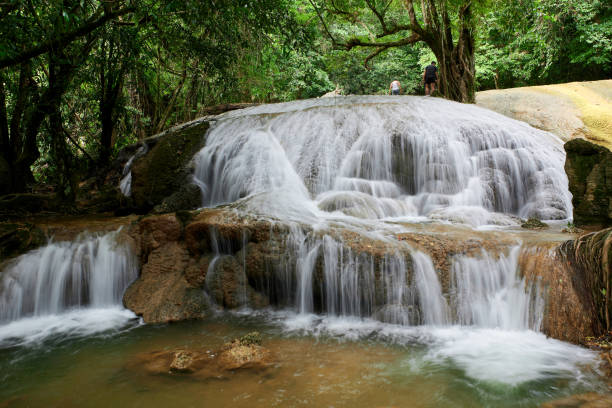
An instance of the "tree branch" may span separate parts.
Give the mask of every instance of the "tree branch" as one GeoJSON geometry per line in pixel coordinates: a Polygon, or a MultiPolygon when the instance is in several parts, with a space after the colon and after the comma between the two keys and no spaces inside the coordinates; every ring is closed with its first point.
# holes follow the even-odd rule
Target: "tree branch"
{"type": "Polygon", "coordinates": [[[63,48],[78,38],[86,35],[105,24],[108,21],[125,14],[135,11],[135,7],[126,7],[113,12],[104,14],[96,20],[95,17],[90,18],[87,22],[78,28],[70,32],[62,34],[55,38],[48,40],[37,46],[35,46],[16,55],[8,57],[0,58],[0,69],[18,64],[40,55],[52,49],[63,48]]]}
{"type": "Polygon", "coordinates": [[[359,46],[364,47],[387,48],[395,47],[400,46],[412,44],[418,42],[422,40],[421,36],[415,33],[414,33],[409,37],[394,41],[382,42],[368,42],[362,41],[356,38],[350,38],[345,44],[341,45],[348,50],[359,46]]]}
{"type": "Polygon", "coordinates": [[[310,3],[316,12],[323,26],[326,33],[329,37],[332,42],[333,45],[337,47],[338,43],[333,36],[329,30],[319,10],[314,3],[313,0],[309,0],[310,3]]]}

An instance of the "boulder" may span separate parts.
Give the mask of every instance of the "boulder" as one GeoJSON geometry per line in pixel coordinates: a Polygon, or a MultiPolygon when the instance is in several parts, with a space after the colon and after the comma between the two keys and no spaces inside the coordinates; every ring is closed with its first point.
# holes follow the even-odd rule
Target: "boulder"
{"type": "Polygon", "coordinates": [[[226,379],[233,378],[227,375],[237,370],[246,370],[260,372],[271,367],[273,361],[271,351],[261,345],[262,341],[259,333],[253,332],[224,345],[221,349],[212,352],[208,350],[196,349],[189,350],[181,349],[170,351],[156,351],[140,354],[127,364],[127,369],[135,371],[143,371],[150,375],[187,375],[194,380],[226,379]]]}
{"type": "MultiPolygon", "coordinates": [[[[131,237],[138,243],[141,262],[141,275],[126,291],[123,298],[125,306],[141,316],[148,323],[159,323],[182,320],[202,318],[208,315],[210,308],[210,298],[219,306],[230,308],[237,308],[248,304],[254,307],[266,307],[269,303],[266,297],[256,292],[248,282],[244,266],[235,252],[241,248],[222,243],[241,242],[242,230],[234,215],[217,210],[207,210],[193,214],[186,213],[155,215],[143,218],[131,230],[131,237]],[[209,245],[209,239],[214,239],[215,245],[209,245]],[[225,251],[220,255],[219,250],[225,251]],[[210,231],[214,232],[211,238],[210,231]],[[203,239],[204,245],[200,244],[203,239]]],[[[262,234],[252,234],[253,238],[262,234]]],[[[250,235],[247,228],[245,234],[250,235]]]]}
{"type": "Polygon", "coordinates": [[[224,371],[248,368],[263,369],[267,368],[271,362],[270,351],[261,346],[262,340],[258,332],[253,332],[226,344],[218,354],[217,361],[219,368],[224,371]]]}
{"type": "Polygon", "coordinates": [[[565,141],[577,138],[586,138],[593,142],[608,148],[612,150],[612,80],[601,80],[516,88],[478,92],[476,96],[476,104],[518,120],[526,122],[532,126],[553,133],[565,141]]]}
{"type": "Polygon", "coordinates": [[[192,185],[191,178],[193,171],[191,165],[194,155],[204,146],[206,133],[209,127],[209,122],[205,119],[201,119],[178,126],[144,141],[148,148],[147,153],[135,159],[131,168],[132,175],[131,188],[131,204],[136,211],[145,212],[152,210],[159,213],[196,208],[201,204],[201,196],[197,187],[192,185]]]}
{"type": "Polygon", "coordinates": [[[547,224],[536,218],[529,218],[528,220],[521,224],[521,227],[527,229],[544,229],[548,228],[548,224],[547,224]]]}
{"type": "Polygon", "coordinates": [[[565,170],[569,180],[569,189],[573,196],[572,201],[573,206],[574,222],[577,226],[594,225],[606,227],[612,225],[612,152],[606,148],[582,139],[575,139],[565,144],[566,156],[565,170]]]}
{"type": "Polygon", "coordinates": [[[46,241],[45,235],[41,229],[31,224],[25,223],[0,223],[0,262],[12,257],[19,255],[25,252],[43,245],[46,241]]]}

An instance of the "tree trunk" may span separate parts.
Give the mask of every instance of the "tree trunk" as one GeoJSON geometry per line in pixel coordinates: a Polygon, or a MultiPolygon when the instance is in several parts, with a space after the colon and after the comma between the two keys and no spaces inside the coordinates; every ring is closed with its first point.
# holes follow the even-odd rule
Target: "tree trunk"
{"type": "Polygon", "coordinates": [[[435,54],[440,66],[440,91],[447,99],[465,103],[475,103],[475,91],[474,28],[474,23],[471,11],[471,3],[467,3],[459,10],[459,37],[455,45],[449,31],[450,23],[445,10],[443,14],[446,28],[440,32],[432,32],[430,38],[426,39],[426,42],[435,54]]]}

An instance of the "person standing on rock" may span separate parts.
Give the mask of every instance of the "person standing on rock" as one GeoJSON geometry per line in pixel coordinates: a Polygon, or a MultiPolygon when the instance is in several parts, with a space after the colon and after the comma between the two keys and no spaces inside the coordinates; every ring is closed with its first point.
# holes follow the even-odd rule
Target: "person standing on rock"
{"type": "Polygon", "coordinates": [[[435,85],[438,78],[437,75],[437,71],[436,62],[432,60],[431,64],[426,67],[423,74],[423,81],[425,85],[425,96],[430,96],[435,90],[435,85]]]}
{"type": "Polygon", "coordinates": [[[401,91],[401,85],[399,81],[397,80],[393,80],[390,85],[389,90],[390,94],[393,95],[399,95],[401,91]]]}

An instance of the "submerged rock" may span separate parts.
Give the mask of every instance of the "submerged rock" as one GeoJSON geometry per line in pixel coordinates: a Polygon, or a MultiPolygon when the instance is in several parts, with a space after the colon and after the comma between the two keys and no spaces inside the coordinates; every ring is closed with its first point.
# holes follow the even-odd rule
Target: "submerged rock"
{"type": "Polygon", "coordinates": [[[608,408],[612,406],[612,395],[607,395],[595,393],[586,393],[584,394],[580,394],[545,403],[541,405],[541,408],[608,408]]]}
{"type": "Polygon", "coordinates": [[[174,353],[173,358],[171,363],[169,369],[174,372],[180,372],[184,373],[193,372],[195,369],[194,364],[196,360],[197,356],[196,352],[184,350],[179,350],[174,353]]]}
{"type": "Polygon", "coordinates": [[[172,351],[154,351],[137,355],[127,366],[131,370],[143,371],[151,375],[187,375],[197,380],[220,379],[227,378],[229,373],[238,370],[247,370],[257,372],[267,369],[272,365],[273,361],[271,351],[261,345],[262,341],[259,332],[253,332],[224,345],[221,349],[214,351],[199,349],[180,349],[172,351]]]}

